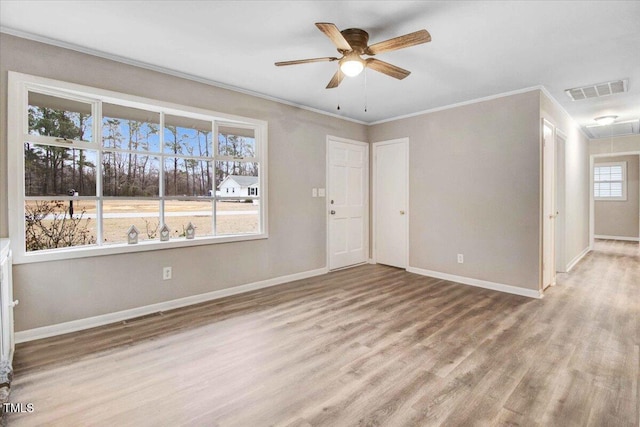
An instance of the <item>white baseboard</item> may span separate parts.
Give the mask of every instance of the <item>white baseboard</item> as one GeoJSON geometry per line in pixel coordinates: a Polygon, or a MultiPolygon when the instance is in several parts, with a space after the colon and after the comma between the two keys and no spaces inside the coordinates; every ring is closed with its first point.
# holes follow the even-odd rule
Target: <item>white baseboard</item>
{"type": "Polygon", "coordinates": [[[537,290],[527,289],[514,286],[477,279],[460,276],[434,271],[412,267],[408,267],[406,271],[413,273],[459,283],[493,290],[532,298],[539,299],[544,298],[541,292],[537,290]]]}
{"type": "Polygon", "coordinates": [[[368,264],[376,264],[375,260],[371,258],[368,259],[368,264]]]}
{"type": "Polygon", "coordinates": [[[623,241],[640,242],[640,238],[636,237],[615,236],[605,235],[596,235],[593,237],[597,239],[618,240],[623,241]]]}
{"type": "Polygon", "coordinates": [[[569,263],[566,267],[566,271],[567,273],[571,271],[582,259],[585,256],[593,249],[589,246],[586,248],[571,261],[569,263]]]}
{"type": "Polygon", "coordinates": [[[121,321],[159,312],[191,305],[251,291],[261,289],[328,273],[328,268],[324,268],[278,277],[248,284],[228,288],[191,296],[107,314],[22,331],[15,332],[15,342],[20,343],[65,334],[121,321]]]}

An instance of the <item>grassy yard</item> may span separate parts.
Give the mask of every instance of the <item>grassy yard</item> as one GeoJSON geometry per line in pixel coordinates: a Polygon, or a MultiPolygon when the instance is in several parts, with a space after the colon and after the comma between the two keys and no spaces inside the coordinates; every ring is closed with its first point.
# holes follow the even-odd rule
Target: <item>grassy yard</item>
{"type": "MultiPolygon", "coordinates": [[[[127,241],[126,234],[131,225],[135,225],[140,232],[138,240],[159,240],[159,230],[161,225],[159,221],[159,202],[151,200],[105,200],[103,204],[103,237],[104,243],[122,243],[127,241]]],[[[183,238],[186,227],[191,222],[196,229],[196,237],[209,235],[213,235],[212,201],[208,200],[200,201],[196,200],[184,201],[173,201],[165,201],[165,220],[171,232],[171,239],[183,238]]],[[[238,202],[220,202],[216,203],[216,221],[217,235],[256,233],[259,228],[259,206],[250,203],[238,202]]],[[[84,211],[82,225],[86,227],[93,238],[97,238],[96,206],[95,202],[74,201],[74,218],[84,211]]],[[[52,221],[46,219],[42,221],[44,226],[50,226],[52,221]]],[[[64,215],[61,208],[57,213],[60,218],[64,215]]],[[[35,201],[28,201],[32,208],[35,204],[35,201]]],[[[63,208],[69,208],[66,201],[63,208]]]]}

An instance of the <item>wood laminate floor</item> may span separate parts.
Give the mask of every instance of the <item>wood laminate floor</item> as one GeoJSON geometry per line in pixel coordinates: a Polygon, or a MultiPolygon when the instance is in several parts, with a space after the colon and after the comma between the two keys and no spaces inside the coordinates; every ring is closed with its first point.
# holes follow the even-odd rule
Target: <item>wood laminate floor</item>
{"type": "Polygon", "coordinates": [[[235,426],[348,426],[357,425],[414,426],[475,426],[498,425],[548,426],[639,426],[640,317],[640,251],[637,244],[599,240],[595,249],[568,275],[560,275],[558,285],[548,290],[543,300],[535,300],[415,275],[390,267],[367,265],[122,323],[16,346],[11,402],[34,403],[35,413],[7,414],[9,426],[57,425],[152,426],[170,425],[235,426]]]}

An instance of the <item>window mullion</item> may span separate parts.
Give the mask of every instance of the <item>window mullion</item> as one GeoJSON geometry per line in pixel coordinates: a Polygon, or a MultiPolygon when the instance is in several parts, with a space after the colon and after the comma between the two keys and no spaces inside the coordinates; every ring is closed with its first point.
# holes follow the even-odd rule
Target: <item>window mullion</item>
{"type": "Polygon", "coordinates": [[[214,121],[213,123],[212,152],[211,158],[212,157],[214,161],[217,160],[219,153],[218,129],[219,127],[218,121],[214,121]]]}
{"type": "Polygon", "coordinates": [[[212,197],[213,195],[212,208],[213,212],[212,217],[212,235],[217,237],[217,204],[218,200],[217,191],[216,179],[217,175],[217,162],[216,162],[218,155],[218,121],[214,119],[213,124],[212,134],[211,153],[210,160],[212,164],[212,197]]]}
{"type": "Polygon", "coordinates": [[[214,196],[212,202],[212,212],[213,210],[212,219],[212,235],[215,236],[217,235],[216,225],[217,223],[216,219],[217,213],[217,198],[215,195],[215,189],[214,191],[214,196]]]}
{"type": "Polygon", "coordinates": [[[165,218],[165,190],[164,185],[165,181],[164,176],[165,167],[164,146],[164,136],[165,116],[165,112],[160,112],[159,129],[159,156],[160,162],[158,174],[159,178],[159,216],[160,228],[166,223],[165,218]]]}
{"type": "Polygon", "coordinates": [[[98,150],[96,170],[96,194],[97,198],[96,203],[96,209],[97,245],[101,247],[104,241],[103,236],[103,189],[102,184],[103,170],[103,154],[102,131],[102,106],[101,102],[94,102],[92,105],[92,114],[94,119],[93,134],[93,139],[97,146],[98,150]]]}

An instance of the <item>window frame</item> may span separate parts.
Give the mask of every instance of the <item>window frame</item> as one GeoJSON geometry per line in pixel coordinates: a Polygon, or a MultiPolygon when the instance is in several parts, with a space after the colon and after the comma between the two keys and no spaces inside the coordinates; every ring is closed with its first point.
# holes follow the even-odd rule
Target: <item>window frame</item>
{"type": "MultiPolygon", "coordinates": [[[[266,121],[152,99],[9,71],[8,76],[8,145],[7,149],[8,169],[8,218],[12,249],[16,264],[88,257],[242,241],[264,239],[268,238],[267,202],[268,136],[268,125],[266,121]],[[96,204],[96,215],[102,216],[100,201],[118,199],[102,195],[101,182],[101,161],[104,151],[115,151],[102,146],[102,115],[101,106],[106,103],[160,113],[159,132],[164,133],[164,115],[174,115],[212,122],[212,154],[207,159],[215,169],[216,161],[239,160],[232,157],[218,155],[218,127],[221,125],[254,130],[255,157],[241,159],[258,163],[258,182],[263,188],[260,195],[252,198],[259,200],[259,233],[241,234],[197,236],[193,239],[147,240],[135,244],[117,243],[86,245],[27,252],[25,242],[25,200],[35,199],[76,200],[94,200],[96,204]],[[58,147],[94,150],[98,152],[96,196],[45,196],[29,197],[25,195],[24,178],[25,171],[24,146],[27,135],[30,143],[41,142],[58,147]],[[92,117],[92,142],[73,140],[73,145],[55,141],[55,137],[29,134],[27,109],[29,104],[28,95],[30,91],[90,104],[92,117]]],[[[143,152],[148,155],[157,155],[160,160],[160,170],[164,169],[163,159],[171,157],[171,153],[165,153],[161,137],[159,152],[143,152]]],[[[161,192],[158,196],[148,200],[165,200],[190,200],[194,197],[167,196],[161,192]]],[[[212,201],[238,199],[238,197],[223,197],[216,194],[216,185],[214,172],[212,201]]],[[[216,216],[216,203],[212,203],[212,220],[215,226],[216,216]]],[[[164,211],[160,208],[159,222],[164,218],[164,211]]],[[[185,154],[177,157],[184,158],[193,157],[185,154]]]]}
{"type": "Polygon", "coordinates": [[[627,161],[616,161],[614,162],[602,162],[594,163],[593,170],[593,179],[592,186],[591,190],[595,201],[627,201],[627,161]],[[612,167],[615,166],[621,166],[622,172],[622,180],[600,181],[596,181],[595,175],[596,168],[601,167],[612,167]],[[617,183],[620,182],[622,187],[622,196],[608,196],[610,197],[596,196],[595,193],[595,185],[598,183],[617,183]]]}

